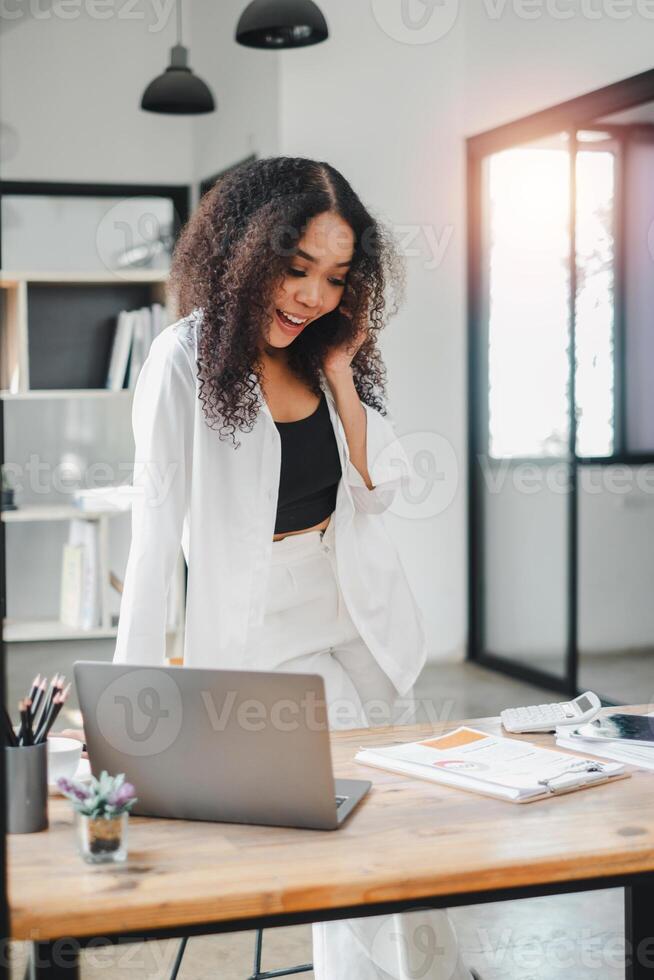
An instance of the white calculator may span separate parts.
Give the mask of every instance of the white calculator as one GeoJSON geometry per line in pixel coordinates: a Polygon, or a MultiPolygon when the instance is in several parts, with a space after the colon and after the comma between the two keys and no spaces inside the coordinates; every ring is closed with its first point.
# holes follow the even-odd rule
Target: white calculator
{"type": "Polygon", "coordinates": [[[501,712],[501,718],[503,726],[507,731],[514,733],[554,731],[558,726],[578,725],[591,720],[599,711],[601,707],[601,703],[597,695],[589,691],[569,702],[545,704],[514,708],[508,708],[501,712]]]}

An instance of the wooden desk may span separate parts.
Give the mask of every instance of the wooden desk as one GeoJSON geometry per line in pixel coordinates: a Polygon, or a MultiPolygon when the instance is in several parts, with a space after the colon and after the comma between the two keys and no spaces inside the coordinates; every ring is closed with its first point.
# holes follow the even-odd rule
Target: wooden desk
{"type": "MultiPolygon", "coordinates": [[[[525,805],[516,805],[361,766],[352,760],[358,747],[413,740],[454,726],[450,723],[336,733],[332,736],[335,775],[372,779],[374,788],[341,830],[329,832],[131,817],[129,832],[129,858],[124,865],[87,866],[75,852],[70,802],[53,796],[50,800],[50,828],[46,833],[8,836],[11,937],[35,941],[35,958],[41,964],[35,977],[76,977],[78,950],[100,936],[110,943],[250,929],[403,910],[425,906],[444,907],[618,886],[625,887],[627,950],[640,949],[641,962],[628,965],[628,980],[654,979],[654,923],[650,919],[654,903],[654,774],[635,770],[631,779],[525,805]]],[[[468,722],[493,733],[500,730],[498,718],[468,722]]],[[[552,736],[525,736],[543,744],[552,744],[552,736]]]]}

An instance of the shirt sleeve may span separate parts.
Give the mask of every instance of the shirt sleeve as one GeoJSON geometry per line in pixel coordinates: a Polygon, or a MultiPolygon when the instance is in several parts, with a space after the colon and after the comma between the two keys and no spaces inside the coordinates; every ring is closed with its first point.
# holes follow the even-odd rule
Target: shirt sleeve
{"type": "Polygon", "coordinates": [[[138,377],[133,400],[132,421],[135,444],[131,541],[122,596],[114,661],[156,665],[165,663],[167,597],[181,544],[182,531],[190,491],[195,376],[188,357],[172,329],[168,328],[154,340],[138,377]]]}
{"type": "Polygon", "coordinates": [[[389,508],[398,490],[409,484],[414,475],[410,462],[395,432],[393,419],[389,411],[385,417],[376,409],[363,402],[366,411],[367,423],[366,437],[367,455],[367,466],[373,485],[373,489],[368,488],[359,472],[348,457],[345,477],[350,487],[356,511],[368,513],[381,513],[389,508]]]}

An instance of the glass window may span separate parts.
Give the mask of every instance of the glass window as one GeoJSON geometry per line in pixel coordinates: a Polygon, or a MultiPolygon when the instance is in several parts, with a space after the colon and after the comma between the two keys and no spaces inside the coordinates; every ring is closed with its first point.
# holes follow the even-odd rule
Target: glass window
{"type": "Polygon", "coordinates": [[[489,301],[488,322],[488,405],[489,453],[491,457],[561,457],[567,453],[569,425],[569,206],[569,156],[566,148],[519,147],[492,155],[488,167],[489,232],[488,247],[489,301]]]}

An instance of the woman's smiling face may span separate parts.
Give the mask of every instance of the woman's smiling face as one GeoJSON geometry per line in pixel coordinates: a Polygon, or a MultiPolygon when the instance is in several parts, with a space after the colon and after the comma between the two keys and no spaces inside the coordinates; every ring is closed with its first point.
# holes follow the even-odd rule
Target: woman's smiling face
{"type": "Polygon", "coordinates": [[[266,341],[271,347],[282,348],[289,346],[308,324],[334,310],[341,301],[345,285],[345,280],[354,250],[354,234],[348,223],[335,213],[325,212],[312,219],[289,262],[287,272],[274,298],[274,307],[266,341]]]}

